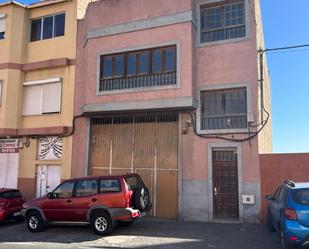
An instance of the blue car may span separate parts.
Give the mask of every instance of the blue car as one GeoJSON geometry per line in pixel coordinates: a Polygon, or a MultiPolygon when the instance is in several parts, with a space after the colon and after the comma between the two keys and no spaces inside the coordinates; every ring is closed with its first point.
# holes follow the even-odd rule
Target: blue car
{"type": "Polygon", "coordinates": [[[280,186],[278,188],[273,196],[271,195],[266,196],[269,202],[268,205],[267,227],[272,231],[277,231],[280,235],[282,249],[288,249],[293,248],[296,246],[309,246],[309,183],[297,183],[287,180],[280,186]]]}

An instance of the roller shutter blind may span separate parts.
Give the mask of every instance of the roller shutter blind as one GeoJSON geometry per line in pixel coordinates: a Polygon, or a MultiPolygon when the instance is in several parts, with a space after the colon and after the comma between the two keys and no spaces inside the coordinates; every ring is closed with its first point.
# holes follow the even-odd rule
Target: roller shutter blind
{"type": "Polygon", "coordinates": [[[55,83],[42,84],[32,85],[28,85],[24,86],[23,112],[23,116],[36,115],[46,114],[53,113],[59,113],[61,108],[61,85],[60,81],[55,83]]]}
{"type": "Polygon", "coordinates": [[[51,84],[46,84],[42,85],[42,114],[49,113],[58,113],[60,112],[61,94],[61,83],[53,83],[51,84]]]}
{"type": "Polygon", "coordinates": [[[41,101],[42,95],[41,86],[39,85],[36,85],[32,86],[28,86],[24,87],[24,98],[23,111],[23,115],[27,116],[32,115],[40,115],[41,113],[41,101]]]}

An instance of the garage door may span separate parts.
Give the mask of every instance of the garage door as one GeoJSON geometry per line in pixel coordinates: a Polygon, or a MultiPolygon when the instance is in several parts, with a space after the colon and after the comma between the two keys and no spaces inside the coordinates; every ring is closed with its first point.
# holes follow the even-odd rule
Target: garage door
{"type": "Polygon", "coordinates": [[[141,175],[151,194],[153,205],[152,215],[156,217],[169,218],[177,218],[178,208],[178,170],[177,155],[178,133],[178,118],[177,114],[166,114],[162,115],[125,116],[109,117],[98,117],[92,118],[91,137],[90,175],[101,175],[114,174],[137,173],[141,175]]]}

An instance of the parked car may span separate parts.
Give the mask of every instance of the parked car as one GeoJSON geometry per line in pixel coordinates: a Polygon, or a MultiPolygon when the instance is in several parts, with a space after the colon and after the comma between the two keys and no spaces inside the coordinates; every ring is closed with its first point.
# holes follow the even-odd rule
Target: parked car
{"type": "Polygon", "coordinates": [[[309,245],[309,183],[296,183],[288,180],[278,187],[274,195],[269,195],[265,197],[269,200],[268,207],[267,225],[271,231],[277,231],[280,235],[282,249],[287,249],[292,248],[295,246],[305,246],[309,245]]]}
{"type": "Polygon", "coordinates": [[[19,221],[23,219],[21,215],[22,206],[25,201],[22,196],[21,192],[19,190],[15,189],[1,188],[0,191],[0,221],[4,221],[5,219],[14,218],[19,221]]]}
{"type": "Polygon", "coordinates": [[[40,198],[34,199],[24,204],[22,213],[26,220],[27,226],[30,232],[38,232],[43,230],[49,222],[86,222],[90,224],[94,232],[100,235],[108,234],[112,231],[114,222],[117,221],[120,226],[127,226],[133,223],[135,219],[143,216],[152,208],[149,192],[142,179],[138,174],[127,174],[125,175],[94,177],[87,177],[67,180],[60,184],[55,190],[40,198]]]}

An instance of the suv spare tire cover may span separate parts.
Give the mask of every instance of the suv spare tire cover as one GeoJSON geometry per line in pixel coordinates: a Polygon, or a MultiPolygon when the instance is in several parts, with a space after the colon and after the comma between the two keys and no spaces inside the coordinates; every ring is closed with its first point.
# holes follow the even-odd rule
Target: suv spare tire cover
{"type": "Polygon", "coordinates": [[[149,192],[147,188],[145,187],[141,188],[139,188],[134,191],[134,197],[133,195],[134,201],[134,207],[141,211],[142,211],[146,210],[148,206],[150,201],[149,198],[149,192]]]}

